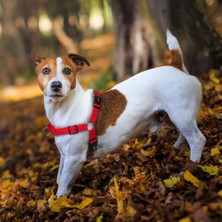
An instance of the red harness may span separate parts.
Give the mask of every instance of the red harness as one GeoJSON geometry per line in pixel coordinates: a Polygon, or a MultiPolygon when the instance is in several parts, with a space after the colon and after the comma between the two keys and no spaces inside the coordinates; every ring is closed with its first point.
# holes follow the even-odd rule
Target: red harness
{"type": "Polygon", "coordinates": [[[75,125],[61,128],[56,128],[49,122],[47,126],[48,131],[54,135],[56,136],[69,134],[71,135],[76,134],[80,132],[87,131],[89,131],[88,148],[89,146],[88,150],[87,157],[89,157],[93,156],[94,151],[97,149],[98,140],[97,139],[95,125],[101,105],[102,98],[100,97],[98,92],[94,91],[93,90],[94,99],[92,113],[88,122],[89,123],[75,125]]]}

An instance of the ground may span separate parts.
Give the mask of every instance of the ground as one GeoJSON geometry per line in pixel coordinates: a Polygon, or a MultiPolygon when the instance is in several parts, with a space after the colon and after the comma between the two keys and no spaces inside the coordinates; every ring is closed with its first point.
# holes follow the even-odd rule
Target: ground
{"type": "MultiPolygon", "coordinates": [[[[44,111],[42,96],[24,100],[19,97],[9,97],[13,100],[20,100],[15,102],[7,102],[6,99],[0,103],[1,116],[0,129],[0,221],[98,221],[178,221],[182,222],[197,221],[222,221],[222,79],[222,70],[211,70],[199,76],[203,86],[203,102],[198,118],[198,125],[207,139],[200,163],[196,164],[189,161],[189,148],[185,143],[177,150],[172,147],[178,135],[174,128],[165,126],[156,134],[146,132],[119,148],[115,152],[101,158],[86,163],[75,184],[69,197],[56,198],[55,193],[57,188],[56,179],[59,163],[59,154],[55,146],[53,137],[47,137],[41,132],[47,123],[44,111]]],[[[111,55],[105,58],[106,52],[104,51],[102,64],[111,62],[111,55]]],[[[92,58],[95,53],[86,49],[86,53],[92,58]]],[[[95,47],[99,47],[100,42],[94,42],[95,47]]],[[[86,74],[85,78],[95,78],[86,74]]],[[[95,73],[102,71],[98,68],[95,73]]],[[[92,62],[99,62],[98,58],[92,62]]]]}

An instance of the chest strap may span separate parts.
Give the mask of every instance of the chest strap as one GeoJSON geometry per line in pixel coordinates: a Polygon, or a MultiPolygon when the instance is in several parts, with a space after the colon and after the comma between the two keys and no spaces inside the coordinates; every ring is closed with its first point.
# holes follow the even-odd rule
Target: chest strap
{"type": "Polygon", "coordinates": [[[63,135],[67,135],[67,134],[71,135],[76,134],[80,132],[87,131],[89,131],[88,145],[88,149],[87,156],[88,158],[93,156],[94,151],[96,151],[98,142],[96,134],[96,130],[95,125],[99,112],[101,105],[102,98],[100,97],[98,92],[94,91],[93,92],[94,98],[92,112],[90,117],[88,123],[81,124],[69,126],[68,127],[56,128],[49,122],[47,126],[47,130],[52,134],[56,136],[63,135]]]}

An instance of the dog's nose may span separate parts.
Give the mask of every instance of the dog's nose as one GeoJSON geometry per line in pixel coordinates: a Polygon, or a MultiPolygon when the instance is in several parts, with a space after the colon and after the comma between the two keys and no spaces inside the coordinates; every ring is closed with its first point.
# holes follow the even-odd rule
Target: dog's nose
{"type": "Polygon", "coordinates": [[[56,92],[60,91],[62,87],[62,83],[59,81],[55,81],[51,83],[51,89],[55,92],[56,92]]]}

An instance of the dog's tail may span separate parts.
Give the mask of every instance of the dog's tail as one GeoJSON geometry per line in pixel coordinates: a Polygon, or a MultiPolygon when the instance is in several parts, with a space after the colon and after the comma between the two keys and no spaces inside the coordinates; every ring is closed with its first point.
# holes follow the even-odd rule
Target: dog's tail
{"type": "Polygon", "coordinates": [[[179,69],[187,74],[189,74],[189,73],[186,68],[183,61],[183,56],[182,51],[179,45],[177,38],[171,34],[171,33],[168,29],[166,33],[167,43],[168,47],[171,53],[171,63],[170,65],[174,67],[179,69]]]}

